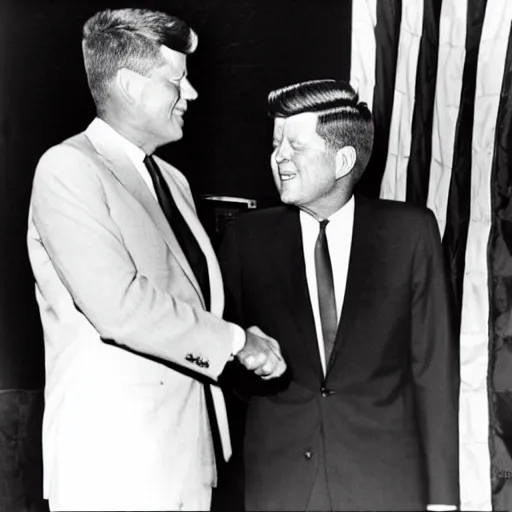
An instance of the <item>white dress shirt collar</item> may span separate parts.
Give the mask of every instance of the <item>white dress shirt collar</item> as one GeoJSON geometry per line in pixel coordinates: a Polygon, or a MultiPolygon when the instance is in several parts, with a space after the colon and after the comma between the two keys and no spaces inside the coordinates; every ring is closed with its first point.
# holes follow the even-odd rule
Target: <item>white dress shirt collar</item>
{"type": "Polygon", "coordinates": [[[92,130],[101,137],[105,137],[109,139],[109,141],[123,151],[143,179],[154,198],[156,199],[156,195],[152,181],[144,162],[146,155],[143,150],[118,132],[106,122],[100,118],[96,117],[89,126],[88,130],[92,130]]]}
{"type": "MultiPolygon", "coordinates": [[[[351,225],[353,221],[355,204],[354,196],[352,195],[350,199],[338,210],[328,217],[329,223],[325,229],[330,231],[333,230],[332,225],[336,226],[336,228],[346,226],[349,222],[351,225]]],[[[320,221],[312,215],[300,209],[301,223],[304,222],[311,226],[315,226],[315,228],[318,232],[320,221]]]]}

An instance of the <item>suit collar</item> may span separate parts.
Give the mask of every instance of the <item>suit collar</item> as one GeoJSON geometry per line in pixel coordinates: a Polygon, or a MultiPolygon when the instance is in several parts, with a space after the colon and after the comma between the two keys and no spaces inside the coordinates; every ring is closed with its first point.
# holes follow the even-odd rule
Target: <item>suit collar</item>
{"type": "Polygon", "coordinates": [[[285,310],[288,314],[289,325],[298,332],[290,337],[299,341],[294,349],[303,351],[303,358],[309,362],[315,375],[320,379],[323,373],[318,346],[317,338],[307,281],[303,250],[302,233],[300,223],[299,210],[293,207],[285,207],[284,214],[276,224],[274,236],[276,256],[275,260],[276,278],[276,283],[282,283],[283,300],[285,304],[285,310]]]}
{"type": "MultiPolygon", "coordinates": [[[[319,383],[324,379],[309,292],[307,284],[300,223],[299,210],[292,207],[286,207],[280,221],[276,223],[273,240],[275,241],[276,282],[282,282],[282,291],[290,326],[297,330],[296,340],[300,340],[296,348],[302,351],[304,359],[308,361],[319,383]]],[[[376,248],[378,231],[376,220],[372,214],[371,201],[362,196],[355,195],[354,225],[345,295],[336,338],[331,357],[327,364],[326,378],[338,360],[348,336],[350,336],[350,329],[360,311],[360,297],[366,286],[366,281],[376,248]]]]}
{"type": "MultiPolygon", "coordinates": [[[[129,193],[144,207],[158,228],[177,261],[180,265],[198,294],[204,306],[204,300],[198,282],[160,206],[149,190],[147,186],[125,151],[123,143],[119,144],[119,134],[104,122],[96,118],[86,129],[85,134],[98,154],[102,157],[108,168],[129,193]]],[[[190,226],[190,219],[195,217],[190,207],[185,206],[187,202],[181,189],[175,182],[169,169],[166,165],[164,175],[178,206],[190,226]]],[[[191,227],[192,231],[196,234],[197,226],[191,227]]],[[[159,165],[162,165],[162,160],[157,158],[159,165]]],[[[199,244],[204,248],[204,240],[199,244]]]]}
{"type": "Polygon", "coordinates": [[[378,250],[377,244],[378,236],[378,220],[372,214],[372,202],[363,196],[355,195],[355,207],[353,232],[345,295],[336,338],[330,360],[327,365],[327,377],[336,363],[349,336],[351,326],[355,324],[356,319],[361,310],[361,295],[367,287],[366,283],[373,260],[378,250]]]}

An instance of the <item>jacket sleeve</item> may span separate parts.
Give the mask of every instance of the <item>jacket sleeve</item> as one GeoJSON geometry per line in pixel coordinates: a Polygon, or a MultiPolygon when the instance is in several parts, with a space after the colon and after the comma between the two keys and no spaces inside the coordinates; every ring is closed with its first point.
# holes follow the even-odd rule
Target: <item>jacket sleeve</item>
{"type": "Polygon", "coordinates": [[[215,380],[223,369],[231,354],[236,327],[199,307],[195,307],[158,288],[137,267],[123,241],[123,235],[111,217],[103,186],[94,163],[80,151],[70,146],[60,145],[49,150],[40,160],[33,183],[31,210],[32,219],[53,267],[78,308],[102,337],[141,353],[165,360],[215,380]],[[200,358],[209,364],[201,367],[188,359],[188,353],[200,358]]]}
{"type": "Polygon", "coordinates": [[[418,424],[421,432],[428,477],[428,503],[435,504],[459,505],[458,442],[458,416],[459,372],[457,344],[454,328],[452,303],[447,281],[446,270],[438,227],[434,215],[429,211],[427,215],[422,216],[419,222],[412,271],[411,353],[418,424]]]}

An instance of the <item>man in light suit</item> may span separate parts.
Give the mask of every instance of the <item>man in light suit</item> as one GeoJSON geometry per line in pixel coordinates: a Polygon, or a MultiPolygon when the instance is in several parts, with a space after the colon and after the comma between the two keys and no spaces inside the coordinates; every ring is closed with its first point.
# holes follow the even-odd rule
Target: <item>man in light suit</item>
{"type": "Polygon", "coordinates": [[[186,56],[196,50],[197,36],[182,20],[163,13],[132,9],[97,12],[84,26],[82,47],[88,80],[98,115],[85,131],[48,150],[39,161],[34,178],[28,229],[28,248],[44,332],[46,359],[46,382],[43,432],[44,492],[52,510],[208,510],[216,477],[215,446],[226,461],[230,455],[230,439],[222,394],[215,382],[227,362],[235,358],[264,380],[280,376],[285,369],[278,343],[255,328],[246,330],[221,319],[224,305],[223,285],[218,264],[208,238],[197,217],[187,181],[177,169],[152,154],[160,146],[182,138],[185,110],[198,95],[187,78],[186,56]]]}
{"type": "MultiPolygon", "coordinates": [[[[246,375],[245,395],[249,397],[244,445],[245,473],[245,502],[247,510],[426,510],[450,510],[458,506],[458,368],[450,302],[438,228],[432,212],[425,208],[392,201],[371,200],[352,193],[371,156],[373,127],[370,111],[348,84],[334,80],[320,80],[291,85],[269,94],[269,107],[274,120],[273,152],[271,158],[274,180],[284,206],[249,213],[233,221],[222,245],[220,260],[227,292],[226,310],[230,318],[244,325],[256,324],[279,341],[290,371],[278,379],[264,383],[246,375]]],[[[244,369],[233,384],[239,388],[244,369]]]]}

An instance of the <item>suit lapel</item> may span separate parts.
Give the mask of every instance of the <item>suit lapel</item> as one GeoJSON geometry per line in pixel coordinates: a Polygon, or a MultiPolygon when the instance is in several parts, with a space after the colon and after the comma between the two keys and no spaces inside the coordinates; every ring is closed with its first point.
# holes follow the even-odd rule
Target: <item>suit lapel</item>
{"type": "Polygon", "coordinates": [[[177,206],[195,237],[206,258],[208,270],[211,300],[211,312],[219,316],[222,316],[224,305],[224,292],[220,268],[209,237],[197,216],[192,196],[186,184],[176,175],[177,171],[169,164],[161,159],[157,158],[158,164],[169,187],[177,206]]]}
{"type": "Polygon", "coordinates": [[[378,219],[372,218],[370,202],[362,196],[355,195],[355,203],[354,222],[352,240],[345,294],[340,320],[334,346],[328,366],[327,375],[335,363],[349,334],[350,327],[355,321],[360,309],[360,298],[365,288],[374,255],[377,250],[376,244],[378,231],[376,225],[378,219]]]}
{"type": "Polygon", "coordinates": [[[282,292],[284,296],[285,309],[289,316],[290,325],[297,330],[299,335],[296,339],[301,340],[296,348],[302,351],[304,359],[308,361],[317,377],[322,380],[323,374],[309,292],[307,284],[299,212],[296,208],[288,208],[282,220],[276,227],[274,238],[276,245],[276,250],[274,262],[277,271],[275,283],[282,283],[282,292]]]}
{"type": "Polygon", "coordinates": [[[161,232],[164,239],[172,253],[198,294],[204,306],[204,300],[199,285],[191,268],[157,200],[153,196],[137,170],[123,151],[119,149],[115,142],[109,138],[109,131],[97,129],[97,125],[91,124],[85,133],[88,138],[109,169],[117,179],[132,196],[144,207],[155,224],[161,232]]]}

